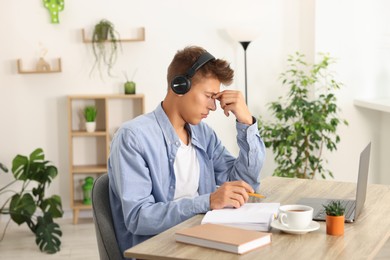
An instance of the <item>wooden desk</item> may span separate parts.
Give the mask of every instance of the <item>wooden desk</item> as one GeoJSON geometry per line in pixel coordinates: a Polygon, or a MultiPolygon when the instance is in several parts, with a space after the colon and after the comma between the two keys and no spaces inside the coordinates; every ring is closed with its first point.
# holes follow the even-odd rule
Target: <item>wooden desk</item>
{"type": "MultiPolygon", "coordinates": [[[[271,244],[243,255],[238,255],[221,251],[175,242],[174,235],[175,231],[188,227],[200,224],[203,215],[196,216],[140,244],[125,251],[125,256],[146,259],[253,259],[361,259],[370,259],[374,257],[390,236],[390,186],[373,184],[368,186],[366,202],[363,210],[357,221],[351,225],[346,223],[344,236],[338,237],[326,235],[326,229],[325,222],[320,222],[321,226],[319,230],[302,235],[287,234],[274,229],[270,230],[273,235],[271,244]]],[[[308,180],[271,177],[267,177],[261,183],[260,192],[268,197],[263,202],[278,202],[282,204],[292,204],[302,197],[338,197],[348,199],[355,199],[356,183],[350,183],[320,180],[308,180]]]]}

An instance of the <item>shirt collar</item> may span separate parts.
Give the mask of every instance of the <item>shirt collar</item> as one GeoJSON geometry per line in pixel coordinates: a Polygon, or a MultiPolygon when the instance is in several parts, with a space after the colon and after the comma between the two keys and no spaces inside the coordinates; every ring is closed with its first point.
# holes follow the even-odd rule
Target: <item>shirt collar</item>
{"type": "MultiPolygon", "coordinates": [[[[162,102],[161,102],[154,111],[155,116],[158,123],[163,133],[165,139],[168,144],[170,144],[180,142],[179,138],[168,117],[162,107],[162,102]]],[[[194,131],[195,126],[192,125],[187,123],[186,128],[186,129],[190,131],[190,133],[191,143],[203,149],[204,149],[202,145],[200,144],[196,135],[196,131],[194,131]]]]}
{"type": "Polygon", "coordinates": [[[157,107],[154,112],[157,121],[163,133],[165,139],[168,144],[176,143],[180,141],[168,117],[162,107],[162,101],[157,107]]]}

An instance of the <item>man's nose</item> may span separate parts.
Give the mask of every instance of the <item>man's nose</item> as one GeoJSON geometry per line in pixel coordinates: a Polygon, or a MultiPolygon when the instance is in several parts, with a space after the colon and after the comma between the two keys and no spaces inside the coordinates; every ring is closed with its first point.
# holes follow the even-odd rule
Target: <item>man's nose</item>
{"type": "Polygon", "coordinates": [[[210,98],[209,101],[208,108],[213,111],[217,110],[216,109],[216,103],[214,98],[210,98]]]}

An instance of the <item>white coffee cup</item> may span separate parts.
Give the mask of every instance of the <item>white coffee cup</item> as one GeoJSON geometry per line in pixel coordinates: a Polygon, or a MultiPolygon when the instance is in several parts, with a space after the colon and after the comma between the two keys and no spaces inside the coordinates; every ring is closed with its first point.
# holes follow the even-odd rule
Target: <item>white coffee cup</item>
{"type": "Polygon", "coordinates": [[[280,207],[279,208],[279,214],[278,218],[280,223],[286,227],[290,229],[303,229],[309,226],[312,221],[313,213],[313,208],[305,205],[284,205],[280,207]]]}

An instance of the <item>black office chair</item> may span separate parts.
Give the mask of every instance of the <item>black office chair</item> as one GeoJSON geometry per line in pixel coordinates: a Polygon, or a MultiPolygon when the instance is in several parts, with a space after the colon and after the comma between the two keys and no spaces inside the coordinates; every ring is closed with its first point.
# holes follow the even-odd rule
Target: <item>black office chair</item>
{"type": "Polygon", "coordinates": [[[100,176],[95,180],[92,191],[92,200],[93,216],[95,227],[100,258],[102,260],[114,260],[123,259],[123,255],[122,255],[118,246],[115,234],[110,205],[109,196],[109,179],[107,174],[105,174],[100,176]]]}

